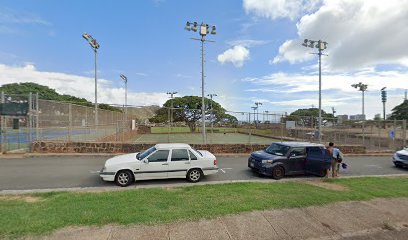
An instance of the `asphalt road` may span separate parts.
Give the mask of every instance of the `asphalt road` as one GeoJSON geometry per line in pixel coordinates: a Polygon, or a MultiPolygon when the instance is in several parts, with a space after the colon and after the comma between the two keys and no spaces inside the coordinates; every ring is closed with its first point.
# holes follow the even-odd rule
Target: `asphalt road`
{"type": "MultiPolygon", "coordinates": [[[[61,156],[57,157],[39,157],[17,158],[0,158],[0,190],[20,190],[39,189],[62,188],[85,187],[111,187],[116,185],[110,182],[105,182],[101,180],[96,171],[100,170],[108,156],[61,156]]],[[[407,174],[408,170],[396,168],[391,161],[391,157],[366,156],[364,157],[346,157],[345,161],[350,167],[346,170],[341,172],[341,176],[378,175],[401,174],[407,174]]],[[[203,181],[243,180],[266,179],[249,170],[247,166],[247,156],[225,157],[217,157],[217,164],[220,168],[219,174],[207,176],[201,180],[203,181]]],[[[178,183],[185,183],[185,179],[171,179],[167,180],[150,180],[137,182],[138,185],[162,185],[178,183]]],[[[291,178],[298,178],[296,176],[291,178]]]]}

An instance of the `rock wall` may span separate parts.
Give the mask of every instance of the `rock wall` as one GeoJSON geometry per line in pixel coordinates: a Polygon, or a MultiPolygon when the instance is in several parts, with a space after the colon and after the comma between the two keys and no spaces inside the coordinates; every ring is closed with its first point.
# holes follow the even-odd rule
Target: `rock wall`
{"type": "MultiPolygon", "coordinates": [[[[32,143],[31,152],[36,153],[127,153],[136,152],[147,149],[154,145],[154,143],[145,143],[141,144],[129,143],[103,142],[68,142],[46,141],[36,141],[32,143]]],[[[196,149],[207,150],[213,153],[249,153],[253,151],[264,149],[270,145],[260,144],[189,144],[196,149]]],[[[366,153],[366,150],[364,146],[351,146],[336,146],[344,153],[366,153]]]]}

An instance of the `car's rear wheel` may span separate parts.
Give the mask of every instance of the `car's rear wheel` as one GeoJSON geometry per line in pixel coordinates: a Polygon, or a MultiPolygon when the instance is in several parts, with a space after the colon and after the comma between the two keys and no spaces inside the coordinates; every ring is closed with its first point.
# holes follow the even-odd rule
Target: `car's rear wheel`
{"type": "Polygon", "coordinates": [[[116,175],[115,179],[115,183],[119,186],[124,187],[128,186],[134,182],[134,176],[132,172],[128,170],[120,170],[116,175]]]}
{"type": "Polygon", "coordinates": [[[200,178],[201,180],[203,174],[201,170],[199,169],[192,169],[187,172],[187,180],[191,182],[196,182],[200,181],[200,178]]]}
{"type": "Polygon", "coordinates": [[[284,168],[280,166],[275,166],[274,168],[273,166],[272,173],[272,178],[276,179],[277,180],[278,180],[284,177],[285,173],[284,172],[284,168]]]}

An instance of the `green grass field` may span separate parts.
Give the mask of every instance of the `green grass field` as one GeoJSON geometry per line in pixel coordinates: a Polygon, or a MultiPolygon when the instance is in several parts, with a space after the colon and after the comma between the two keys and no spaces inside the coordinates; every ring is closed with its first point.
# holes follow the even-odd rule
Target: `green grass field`
{"type": "Polygon", "coordinates": [[[224,215],[259,210],[317,206],[342,201],[348,201],[369,200],[375,198],[408,197],[408,177],[393,178],[379,177],[332,179],[323,181],[343,186],[346,190],[340,191],[330,190],[320,187],[300,182],[262,183],[241,183],[195,186],[171,188],[135,189],[124,191],[100,192],[95,193],[57,192],[20,195],[0,195],[0,239],[21,237],[29,235],[42,235],[63,227],[115,224],[148,224],[165,223],[183,220],[196,220],[206,218],[213,218],[224,215]]]}
{"type": "MultiPolygon", "coordinates": [[[[256,136],[246,134],[236,133],[207,133],[207,143],[230,144],[270,144],[275,141],[279,141],[278,139],[256,136]]],[[[197,144],[203,142],[201,133],[185,133],[163,134],[156,133],[154,134],[146,134],[137,136],[132,142],[139,143],[169,143],[167,142],[176,143],[174,142],[181,143],[197,144]]]]}
{"type": "MultiPolygon", "coordinates": [[[[164,127],[152,127],[151,129],[151,133],[190,133],[190,128],[188,127],[170,127],[172,128],[164,127]]],[[[225,133],[223,132],[229,133],[233,133],[237,132],[237,128],[223,128],[218,127],[211,129],[212,128],[207,128],[207,132],[211,132],[213,129],[213,132],[218,133],[225,133]]],[[[196,128],[196,132],[199,133],[201,132],[201,128],[196,128]]]]}

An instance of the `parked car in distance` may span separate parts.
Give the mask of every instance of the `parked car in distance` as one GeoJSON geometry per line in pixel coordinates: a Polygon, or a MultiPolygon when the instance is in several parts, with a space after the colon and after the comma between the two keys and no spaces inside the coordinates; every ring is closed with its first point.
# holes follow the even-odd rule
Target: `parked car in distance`
{"type": "Polygon", "coordinates": [[[393,160],[392,160],[396,167],[408,167],[408,148],[403,148],[405,149],[395,152],[393,156],[393,160]]]}
{"type": "Polygon", "coordinates": [[[132,153],[118,156],[108,159],[99,174],[102,179],[106,181],[113,181],[118,185],[124,187],[129,185],[138,180],[175,178],[185,178],[191,182],[198,182],[205,175],[214,174],[218,172],[218,168],[216,164],[216,157],[208,151],[202,150],[196,150],[187,144],[157,144],[143,152],[132,153]]]}
{"type": "Polygon", "coordinates": [[[275,179],[280,179],[285,176],[289,175],[308,174],[318,175],[322,177],[326,175],[327,171],[330,167],[332,158],[324,145],[320,144],[305,142],[274,142],[269,147],[264,150],[256,151],[251,154],[248,160],[248,167],[262,175],[270,176],[275,179]]]}

